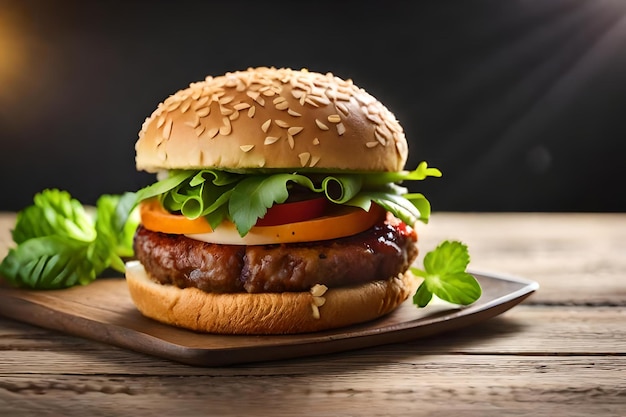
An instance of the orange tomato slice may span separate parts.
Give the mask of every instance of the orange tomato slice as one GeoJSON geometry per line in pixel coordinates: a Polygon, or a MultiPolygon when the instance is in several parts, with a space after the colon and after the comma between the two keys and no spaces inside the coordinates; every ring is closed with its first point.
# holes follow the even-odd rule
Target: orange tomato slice
{"type": "Polygon", "coordinates": [[[211,243],[226,244],[255,245],[304,242],[316,241],[339,238],[356,234],[368,229],[385,216],[385,210],[374,203],[368,212],[360,208],[347,206],[340,206],[332,214],[304,221],[270,226],[255,226],[245,236],[241,237],[232,222],[225,221],[213,231],[210,226],[203,218],[191,220],[181,215],[172,214],[163,209],[158,201],[153,200],[141,203],[140,210],[142,224],[149,230],[167,233],[184,234],[191,238],[211,243]]]}
{"type": "Polygon", "coordinates": [[[173,234],[204,233],[211,232],[212,228],[209,224],[203,217],[194,219],[190,219],[180,215],[172,214],[165,210],[157,199],[150,199],[141,202],[139,208],[141,222],[145,228],[154,231],[173,234]]]}

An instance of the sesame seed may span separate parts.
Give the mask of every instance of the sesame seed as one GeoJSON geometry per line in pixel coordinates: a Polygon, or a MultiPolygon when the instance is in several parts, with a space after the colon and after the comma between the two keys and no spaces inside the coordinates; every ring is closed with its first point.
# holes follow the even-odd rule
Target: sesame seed
{"type": "Polygon", "coordinates": [[[165,139],[169,139],[170,137],[173,125],[173,121],[172,119],[168,119],[165,123],[163,129],[163,136],[165,139]]]}
{"type": "Polygon", "coordinates": [[[189,109],[191,105],[191,101],[190,100],[186,100],[182,105],[180,109],[181,113],[185,113],[189,109]]]}
{"type": "Polygon", "coordinates": [[[231,114],[230,113],[229,119],[232,121],[237,120],[239,116],[239,112],[235,111],[231,114]]]}
{"type": "Polygon", "coordinates": [[[349,101],[351,97],[351,95],[340,92],[337,92],[336,98],[339,100],[345,101],[349,101]]]}
{"type": "Polygon", "coordinates": [[[288,114],[295,117],[300,117],[301,115],[301,114],[295,111],[290,108],[287,111],[288,114]]]}
{"type": "Polygon", "coordinates": [[[299,159],[300,159],[300,163],[302,167],[305,167],[309,161],[311,156],[309,152],[303,152],[298,155],[299,159]]]}
{"type": "Polygon", "coordinates": [[[199,98],[195,103],[195,107],[196,109],[204,106],[209,101],[209,97],[207,96],[206,96],[199,98]]]}
{"type": "Polygon", "coordinates": [[[293,150],[295,146],[295,144],[294,137],[290,134],[288,134],[287,137],[288,144],[290,148],[291,149],[293,150]]]}
{"type": "Polygon", "coordinates": [[[185,125],[191,127],[191,128],[195,128],[200,125],[200,120],[198,116],[196,115],[195,115],[193,120],[189,120],[185,122],[185,125]]]}
{"type": "Polygon", "coordinates": [[[341,117],[337,114],[332,114],[327,117],[327,120],[331,123],[337,123],[341,122],[341,117]]]}
{"type": "Polygon", "coordinates": [[[374,114],[368,113],[366,113],[366,118],[372,122],[377,124],[381,124],[382,122],[382,121],[379,116],[374,114]]]}
{"type": "Polygon", "coordinates": [[[319,145],[320,142],[318,138],[316,137],[315,137],[312,142],[314,146],[315,145],[319,145]]]}
{"type": "Polygon", "coordinates": [[[230,121],[227,116],[222,119],[222,125],[219,129],[220,134],[225,136],[230,134],[232,130],[232,127],[230,121]]]}
{"type": "Polygon", "coordinates": [[[255,106],[251,106],[248,110],[247,114],[249,118],[253,118],[255,114],[256,108],[255,106]]]}
{"type": "Polygon", "coordinates": [[[326,125],[322,122],[317,119],[315,119],[315,122],[319,129],[320,128],[322,130],[329,130],[328,126],[326,125]]]}
{"type": "Polygon", "coordinates": [[[264,141],[264,145],[268,145],[272,144],[276,142],[281,138],[279,137],[267,136],[264,141]]]}
{"type": "Polygon", "coordinates": [[[320,319],[320,317],[319,306],[318,308],[315,304],[311,304],[312,311],[312,315],[314,319],[320,319]]]}
{"type": "Polygon", "coordinates": [[[234,96],[227,96],[219,99],[218,102],[223,105],[230,103],[234,98],[234,96]]]}
{"type": "Polygon", "coordinates": [[[324,305],[326,300],[324,297],[318,296],[313,296],[312,298],[312,302],[314,306],[320,307],[324,305]]]}
{"type": "Polygon", "coordinates": [[[288,128],[290,127],[288,123],[282,120],[275,120],[276,125],[277,125],[282,128],[288,128]]]}
{"type": "Polygon", "coordinates": [[[253,149],[255,145],[249,144],[251,145],[241,145],[240,148],[242,151],[247,153],[248,152],[253,149]]]}
{"type": "Polygon", "coordinates": [[[231,115],[234,111],[234,110],[221,105],[220,106],[220,111],[221,115],[226,116],[227,116],[231,115]]]}
{"type": "Polygon", "coordinates": [[[312,167],[316,166],[320,159],[320,157],[318,156],[312,156],[311,162],[310,162],[309,166],[312,167]]]}
{"type": "Polygon", "coordinates": [[[379,143],[378,141],[372,141],[370,142],[366,142],[366,144],[365,144],[367,148],[372,148],[380,144],[379,143]]]}
{"type": "Polygon", "coordinates": [[[207,132],[207,136],[212,139],[213,138],[218,134],[220,129],[217,127],[212,127],[214,128],[210,128],[207,132]]]}
{"type": "Polygon", "coordinates": [[[289,126],[288,131],[289,134],[294,136],[301,132],[303,129],[303,127],[290,127],[289,126]]]}
{"type": "Polygon", "coordinates": [[[374,134],[379,143],[384,146],[386,145],[386,141],[385,137],[378,132],[378,130],[375,130],[374,134]]]}
{"type": "Polygon", "coordinates": [[[252,99],[256,101],[260,94],[261,93],[259,93],[255,91],[250,91],[250,90],[246,92],[247,97],[248,96],[252,99]]]}
{"type": "Polygon", "coordinates": [[[167,110],[168,111],[170,112],[175,110],[179,108],[177,107],[180,107],[181,103],[180,101],[176,101],[168,105],[167,110]]]}
{"type": "Polygon", "coordinates": [[[239,111],[250,108],[250,104],[243,102],[241,103],[236,104],[232,107],[236,110],[239,111]]]}
{"type": "Polygon", "coordinates": [[[338,102],[339,103],[335,103],[336,108],[345,116],[347,117],[349,115],[349,111],[346,105],[342,103],[338,102]]]}
{"type": "Polygon", "coordinates": [[[396,148],[397,152],[401,154],[405,152],[406,150],[405,144],[401,141],[396,141],[396,148]]]}
{"type": "Polygon", "coordinates": [[[261,126],[261,128],[264,133],[267,133],[271,124],[271,119],[267,119],[261,126]]]}
{"type": "Polygon", "coordinates": [[[205,106],[207,107],[200,108],[196,110],[196,114],[200,117],[205,117],[209,115],[211,110],[210,106],[205,106]]]}
{"type": "Polygon", "coordinates": [[[319,107],[319,104],[312,99],[308,96],[304,99],[304,103],[305,102],[313,106],[314,107],[319,107]]]}
{"type": "Polygon", "coordinates": [[[338,135],[343,135],[345,133],[346,129],[343,123],[338,123],[336,126],[338,135]]]}
{"type": "Polygon", "coordinates": [[[286,100],[275,105],[275,108],[278,110],[286,110],[289,108],[289,104],[286,100]]]}
{"type": "Polygon", "coordinates": [[[158,118],[156,126],[157,128],[161,128],[166,120],[165,113],[158,118]]]}
{"type": "Polygon", "coordinates": [[[325,105],[329,105],[331,103],[329,99],[323,95],[322,96],[323,92],[319,93],[321,95],[309,95],[309,97],[308,98],[316,103],[316,107],[319,104],[325,105]]]}
{"type": "Polygon", "coordinates": [[[200,125],[194,129],[197,137],[199,137],[204,131],[206,126],[200,125]]]}

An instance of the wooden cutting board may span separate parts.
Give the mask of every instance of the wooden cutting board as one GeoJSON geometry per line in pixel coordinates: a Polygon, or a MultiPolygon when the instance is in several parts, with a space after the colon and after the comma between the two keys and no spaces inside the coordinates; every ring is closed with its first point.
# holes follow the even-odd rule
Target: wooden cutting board
{"type": "Polygon", "coordinates": [[[503,313],[523,300],[538,288],[538,283],[520,278],[474,272],[483,289],[483,294],[477,302],[467,308],[458,308],[442,302],[434,302],[424,309],[418,309],[409,300],[388,316],[368,323],[330,331],[297,335],[273,336],[230,336],[198,333],[168,326],[144,317],[134,308],[124,278],[101,278],[88,285],[61,290],[36,291],[11,288],[0,283],[0,315],[53,330],[196,366],[219,366],[249,362],[275,360],[323,354],[404,341],[425,337],[471,325],[503,313]]]}

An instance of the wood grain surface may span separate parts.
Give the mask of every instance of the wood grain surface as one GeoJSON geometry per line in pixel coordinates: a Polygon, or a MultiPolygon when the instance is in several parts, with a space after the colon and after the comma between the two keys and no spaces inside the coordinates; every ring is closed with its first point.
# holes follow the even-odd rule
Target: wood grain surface
{"type": "MultiPolygon", "coordinates": [[[[626,416],[626,214],[541,214],[435,213],[430,224],[419,229],[422,254],[444,238],[463,239],[470,247],[473,268],[515,275],[537,281],[542,287],[522,304],[497,317],[463,329],[429,338],[322,356],[225,367],[202,368],[189,366],[0,317],[0,415],[14,416],[155,415],[236,415],[409,416],[447,414],[479,416],[626,416]]],[[[13,214],[0,215],[0,257],[7,251],[13,214]]]]}

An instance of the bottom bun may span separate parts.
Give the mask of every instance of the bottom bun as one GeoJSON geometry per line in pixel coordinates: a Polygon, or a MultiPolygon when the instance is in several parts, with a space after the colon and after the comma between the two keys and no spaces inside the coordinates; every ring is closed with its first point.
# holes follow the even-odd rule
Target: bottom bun
{"type": "Polygon", "coordinates": [[[162,285],[149,278],[143,266],[136,260],[126,265],[126,279],[132,300],[140,312],[145,316],[167,324],[196,331],[221,334],[263,335],[304,333],[331,329],[369,321],[387,314],[397,308],[415,289],[415,280],[409,272],[397,277],[344,288],[327,289],[323,286],[315,286],[308,292],[262,293],[208,293],[196,288],[181,288],[170,285],[162,285]]]}

